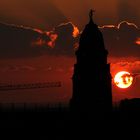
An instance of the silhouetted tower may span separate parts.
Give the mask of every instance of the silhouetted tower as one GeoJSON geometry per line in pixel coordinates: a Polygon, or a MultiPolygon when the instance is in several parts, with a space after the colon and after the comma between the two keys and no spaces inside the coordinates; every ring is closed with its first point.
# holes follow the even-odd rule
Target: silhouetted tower
{"type": "Polygon", "coordinates": [[[77,62],[74,66],[73,83],[73,93],[72,98],[70,102],[70,106],[72,110],[85,112],[104,111],[110,111],[112,108],[112,91],[111,84],[112,78],[110,72],[110,64],[107,63],[107,59],[108,51],[105,49],[104,42],[102,34],[98,28],[98,27],[93,21],[93,10],[91,10],[89,14],[90,21],[89,22],[86,26],[81,35],[78,49],[76,52],[77,62]]]}

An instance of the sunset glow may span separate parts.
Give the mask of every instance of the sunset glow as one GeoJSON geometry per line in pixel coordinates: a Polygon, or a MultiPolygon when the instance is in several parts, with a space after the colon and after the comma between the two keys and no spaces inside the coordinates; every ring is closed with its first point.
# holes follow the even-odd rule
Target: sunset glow
{"type": "Polygon", "coordinates": [[[136,43],[138,45],[140,45],[140,38],[137,38],[136,43]]]}
{"type": "Polygon", "coordinates": [[[114,82],[115,83],[117,87],[125,89],[126,88],[130,87],[131,86],[133,82],[133,78],[130,73],[125,71],[120,71],[122,72],[119,72],[115,75],[114,82]]]}
{"type": "Polygon", "coordinates": [[[73,37],[77,37],[80,33],[78,27],[74,26],[73,37]]]}

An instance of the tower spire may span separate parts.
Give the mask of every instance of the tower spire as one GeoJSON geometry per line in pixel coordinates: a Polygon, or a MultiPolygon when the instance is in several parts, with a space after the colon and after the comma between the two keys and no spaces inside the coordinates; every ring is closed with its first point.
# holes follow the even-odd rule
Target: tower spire
{"type": "Polygon", "coordinates": [[[95,11],[96,10],[91,9],[89,13],[89,17],[90,21],[94,22],[93,21],[93,14],[95,11]]]}

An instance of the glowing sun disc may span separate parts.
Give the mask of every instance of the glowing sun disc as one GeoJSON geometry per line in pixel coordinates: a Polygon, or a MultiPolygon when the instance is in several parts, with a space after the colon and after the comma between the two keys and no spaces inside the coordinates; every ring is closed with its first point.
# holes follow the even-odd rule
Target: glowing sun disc
{"type": "Polygon", "coordinates": [[[115,75],[114,82],[115,83],[117,87],[125,89],[126,88],[130,87],[131,86],[133,82],[133,78],[131,74],[130,73],[125,71],[120,71],[122,72],[119,72],[115,75]]]}

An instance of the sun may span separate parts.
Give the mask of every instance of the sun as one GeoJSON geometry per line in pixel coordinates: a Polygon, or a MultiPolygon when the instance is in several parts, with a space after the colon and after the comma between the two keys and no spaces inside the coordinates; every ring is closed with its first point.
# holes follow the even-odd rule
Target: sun
{"type": "Polygon", "coordinates": [[[130,87],[132,85],[133,81],[133,77],[130,73],[125,71],[120,71],[122,72],[119,72],[115,75],[114,82],[115,83],[117,87],[125,89],[126,88],[130,87]]]}

